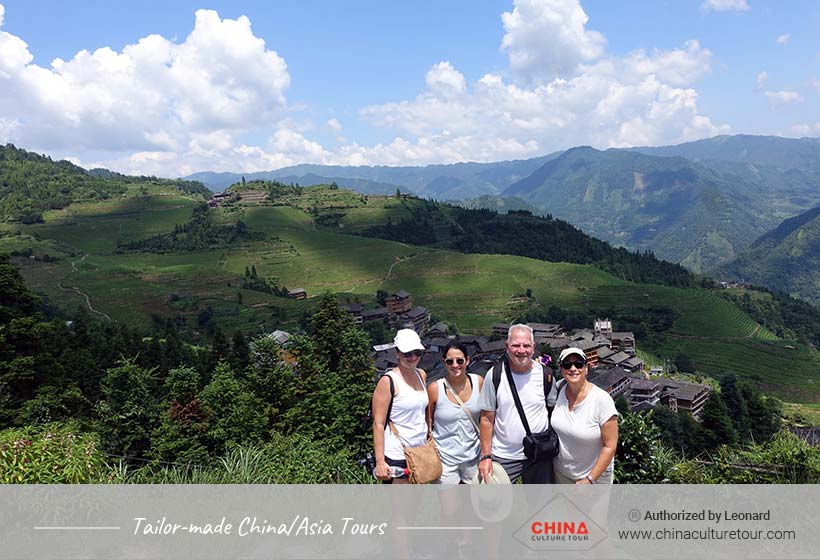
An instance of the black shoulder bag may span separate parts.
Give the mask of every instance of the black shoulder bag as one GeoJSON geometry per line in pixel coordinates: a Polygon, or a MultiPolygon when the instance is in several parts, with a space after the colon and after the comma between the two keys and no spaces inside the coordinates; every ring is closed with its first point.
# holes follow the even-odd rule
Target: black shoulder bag
{"type": "MultiPolygon", "coordinates": [[[[507,361],[505,359],[503,366],[506,372],[508,383],[519,415],[527,435],[522,440],[525,457],[533,462],[549,462],[558,454],[559,444],[557,433],[553,430],[551,420],[552,408],[548,406],[549,427],[546,431],[533,434],[530,429],[507,361]]],[[[550,375],[550,389],[544,388],[545,396],[551,392],[553,380],[550,375]]]]}

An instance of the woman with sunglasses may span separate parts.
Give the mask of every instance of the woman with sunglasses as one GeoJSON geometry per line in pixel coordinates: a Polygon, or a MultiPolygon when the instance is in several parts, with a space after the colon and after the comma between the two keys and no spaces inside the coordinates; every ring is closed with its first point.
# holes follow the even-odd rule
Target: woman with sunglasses
{"type": "Polygon", "coordinates": [[[458,342],[451,342],[445,349],[443,354],[446,371],[446,376],[429,385],[427,389],[429,400],[428,415],[442,463],[442,473],[439,483],[448,484],[469,483],[475,475],[480,451],[479,433],[477,428],[480,415],[479,397],[484,379],[480,376],[467,373],[469,358],[466,346],[458,342]]]}
{"type": "Polygon", "coordinates": [[[389,467],[407,468],[402,443],[409,447],[421,445],[426,442],[429,429],[427,419],[428,396],[426,390],[426,373],[417,366],[424,351],[424,347],[417,333],[411,329],[400,329],[394,338],[399,365],[385,373],[377,382],[372,401],[374,456],[376,462],[375,473],[376,478],[386,483],[408,483],[407,477],[392,478],[389,473],[389,467]],[[393,424],[399,436],[394,435],[389,423],[393,424]],[[393,382],[391,394],[391,378],[393,382]]]}
{"type": "Polygon", "coordinates": [[[557,483],[566,484],[592,484],[596,483],[611,484],[613,480],[614,457],[618,439],[617,411],[613,399],[607,392],[587,380],[588,368],[584,352],[580,349],[571,347],[560,352],[559,365],[564,380],[560,385],[556,404],[551,417],[551,425],[559,437],[559,453],[553,463],[557,483]]]}

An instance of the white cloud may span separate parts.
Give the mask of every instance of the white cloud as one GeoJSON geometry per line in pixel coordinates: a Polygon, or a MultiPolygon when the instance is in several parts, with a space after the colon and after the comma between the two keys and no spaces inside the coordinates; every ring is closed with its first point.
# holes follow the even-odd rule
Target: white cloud
{"type": "Polygon", "coordinates": [[[574,74],[581,63],[597,59],[603,54],[606,40],[600,32],[585,29],[589,19],[578,0],[515,0],[515,6],[512,12],[502,13],[503,26],[506,32],[503,38],[501,48],[508,53],[510,69],[534,83],[544,83],[561,76],[566,77],[574,74]]]}
{"type": "Polygon", "coordinates": [[[426,81],[427,87],[431,90],[445,95],[462,93],[466,88],[466,84],[464,76],[452,67],[448,61],[442,61],[431,68],[426,75],[426,81]]]}
{"type": "Polygon", "coordinates": [[[577,75],[569,79],[557,78],[546,84],[528,86],[507,82],[498,74],[487,74],[456,97],[442,97],[429,88],[415,99],[365,107],[361,116],[376,124],[401,131],[395,142],[369,150],[355,149],[345,153],[374,159],[375,163],[390,164],[404,158],[423,163],[466,160],[488,161],[495,159],[528,157],[579,144],[607,147],[680,142],[727,132],[727,127],[714,124],[697,110],[697,91],[685,86],[708,72],[711,53],[690,40],[683,48],[670,51],[636,52],[621,58],[603,58],[592,64],[579,66],[577,75]],[[406,139],[417,137],[415,142],[406,139]]]}
{"type": "Polygon", "coordinates": [[[780,91],[768,91],[764,92],[765,95],[770,101],[780,103],[790,103],[802,101],[804,99],[797,92],[788,90],[782,90],[780,91]]]}
{"type": "Polygon", "coordinates": [[[628,67],[632,67],[633,71],[640,75],[655,74],[659,80],[674,85],[683,85],[690,84],[707,74],[710,70],[710,65],[712,53],[707,49],[702,49],[698,40],[689,40],[684,44],[684,48],[667,51],[654,50],[650,57],[642,50],[637,51],[624,58],[628,67]]]}
{"type": "Polygon", "coordinates": [[[334,156],[350,164],[372,163],[389,165],[410,162],[420,164],[454,161],[484,161],[528,157],[579,144],[607,147],[681,142],[727,132],[729,127],[714,124],[697,110],[697,93],[690,85],[710,72],[712,53],[696,40],[687,41],[682,47],[670,50],[635,51],[623,57],[602,57],[606,39],[599,33],[585,29],[588,18],[576,0],[516,0],[514,11],[501,15],[506,32],[501,47],[508,53],[511,76],[490,72],[468,87],[462,74],[446,61],[433,66],[426,75],[427,88],[414,99],[369,106],[361,110],[362,118],[398,133],[394,141],[369,148],[354,145],[343,148],[334,156]]]}
{"type": "Polygon", "coordinates": [[[747,0],[705,0],[701,5],[701,9],[707,12],[712,11],[746,11],[750,9],[747,0]]]}
{"type": "Polygon", "coordinates": [[[788,43],[791,37],[792,36],[788,33],[778,36],[775,40],[777,44],[784,45],[788,43]]]}
{"type": "Polygon", "coordinates": [[[22,40],[6,32],[0,32],[0,117],[2,141],[12,140],[32,149],[79,152],[85,149],[136,152],[130,161],[152,165],[171,159],[223,151],[233,139],[232,133],[278,122],[286,109],[285,91],[291,82],[285,61],[275,52],[266,48],[264,40],[253,35],[249,18],[221,19],[215,11],[197,10],[193,31],[180,44],[156,35],[150,35],[117,51],[105,46],[92,52],[82,49],[69,60],[55,59],[49,69],[32,63],[33,57],[22,40]],[[176,154],[163,155],[167,150],[176,154]]]}
{"type": "Polygon", "coordinates": [[[756,80],[756,89],[761,90],[764,88],[765,84],[768,79],[768,74],[765,70],[758,73],[756,80]]]}
{"type": "Polygon", "coordinates": [[[805,123],[793,125],[790,129],[790,133],[795,136],[805,137],[812,136],[816,136],[820,135],[820,122],[812,124],[805,124],[805,123]]]}
{"type": "Polygon", "coordinates": [[[815,90],[819,95],[820,93],[820,80],[816,79],[818,78],[813,78],[812,80],[812,84],[815,90]]]}
{"type": "Polygon", "coordinates": [[[327,121],[327,125],[336,133],[340,133],[342,129],[342,125],[336,118],[332,118],[327,121]]]}

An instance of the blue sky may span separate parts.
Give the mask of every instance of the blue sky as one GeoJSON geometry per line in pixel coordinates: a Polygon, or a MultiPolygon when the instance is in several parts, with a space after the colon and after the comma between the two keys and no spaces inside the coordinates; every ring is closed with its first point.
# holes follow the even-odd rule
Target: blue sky
{"type": "Polygon", "coordinates": [[[411,165],[527,158],[582,144],[599,147],[670,144],[720,134],[741,133],[820,137],[820,5],[819,1],[695,0],[636,2],[549,0],[417,2],[208,2],[0,0],[0,140],[87,166],[101,165],[124,172],[178,176],[201,170],[255,171],[302,163],[411,165]]]}

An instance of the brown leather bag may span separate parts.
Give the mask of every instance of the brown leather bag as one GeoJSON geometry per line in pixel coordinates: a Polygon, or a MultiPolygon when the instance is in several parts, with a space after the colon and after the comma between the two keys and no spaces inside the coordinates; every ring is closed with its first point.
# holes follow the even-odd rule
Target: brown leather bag
{"type": "Polygon", "coordinates": [[[409,482],[413,484],[426,484],[439,479],[442,473],[442,463],[435,442],[430,436],[426,442],[420,446],[408,447],[404,446],[404,452],[408,467],[409,475],[409,482]]]}

